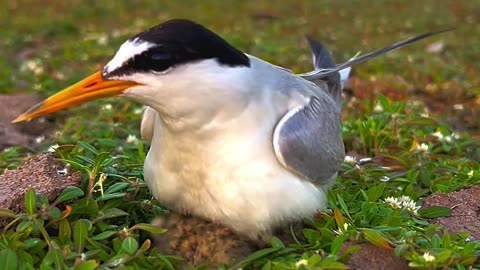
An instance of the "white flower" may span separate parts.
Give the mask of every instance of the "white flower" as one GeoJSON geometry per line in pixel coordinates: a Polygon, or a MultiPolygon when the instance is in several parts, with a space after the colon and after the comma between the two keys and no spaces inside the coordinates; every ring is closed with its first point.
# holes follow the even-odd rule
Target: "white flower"
{"type": "Polygon", "coordinates": [[[441,141],[442,141],[444,137],[442,133],[440,131],[436,131],[436,132],[432,134],[432,135],[436,137],[441,141]]]}
{"type": "Polygon", "coordinates": [[[132,112],[137,115],[142,113],[143,112],[143,108],[137,108],[132,112]]]}
{"type": "Polygon", "coordinates": [[[474,173],[473,169],[472,171],[471,169],[467,174],[467,176],[472,177],[474,173]]]}
{"type": "Polygon", "coordinates": [[[374,111],[377,112],[382,112],[384,109],[381,104],[377,103],[374,108],[374,111]]]}
{"type": "Polygon", "coordinates": [[[435,260],[436,259],[435,256],[432,255],[431,256],[429,252],[425,252],[423,255],[424,260],[427,262],[431,262],[435,260]]]}
{"type": "Polygon", "coordinates": [[[52,145],[48,148],[48,152],[53,153],[55,153],[56,149],[60,146],[57,144],[53,145],[52,145]]]}
{"type": "Polygon", "coordinates": [[[112,105],[110,104],[106,104],[101,108],[104,110],[111,110],[112,109],[112,105]]]}
{"type": "Polygon", "coordinates": [[[416,215],[418,210],[419,208],[420,210],[420,206],[417,206],[415,201],[414,201],[408,196],[402,196],[398,198],[390,197],[389,197],[384,200],[384,202],[390,204],[388,205],[394,209],[403,209],[409,212],[414,215],[416,215]]]}
{"type": "Polygon", "coordinates": [[[455,139],[460,139],[460,135],[457,133],[451,133],[450,135],[444,136],[440,131],[436,131],[436,132],[432,134],[432,135],[436,137],[441,141],[445,142],[450,143],[455,139]]]}
{"type": "Polygon", "coordinates": [[[127,143],[132,144],[138,144],[139,140],[138,139],[135,135],[130,134],[130,136],[129,134],[126,140],[127,143]]]}
{"type": "Polygon", "coordinates": [[[391,197],[387,197],[384,201],[384,202],[389,204],[393,209],[397,209],[401,208],[401,202],[399,202],[398,198],[391,197]]]}
{"type": "Polygon", "coordinates": [[[419,150],[421,152],[427,152],[429,148],[429,146],[427,144],[423,143],[419,145],[417,145],[417,150],[419,150]]]}
{"type": "Polygon", "coordinates": [[[40,144],[45,140],[45,136],[42,135],[35,138],[35,143],[40,144]]]}
{"type": "Polygon", "coordinates": [[[342,235],[346,233],[349,227],[349,224],[348,223],[344,223],[343,225],[343,229],[342,227],[338,227],[338,230],[333,230],[336,235],[342,235]]]}
{"type": "Polygon", "coordinates": [[[356,157],[350,156],[346,155],[348,156],[345,156],[344,160],[346,163],[355,164],[357,163],[356,157]]]}
{"type": "Polygon", "coordinates": [[[453,106],[454,110],[464,110],[464,108],[463,104],[454,104],[453,106]]]}
{"type": "Polygon", "coordinates": [[[104,34],[102,35],[100,35],[97,39],[97,43],[100,45],[106,45],[108,42],[108,36],[104,34]]]}
{"type": "Polygon", "coordinates": [[[298,269],[300,266],[308,266],[308,261],[306,259],[302,259],[298,261],[295,265],[298,269]]]}
{"type": "Polygon", "coordinates": [[[9,152],[13,149],[12,147],[8,147],[3,150],[4,153],[9,152]]]}
{"type": "Polygon", "coordinates": [[[26,71],[29,72],[33,72],[34,75],[39,75],[43,73],[44,72],[44,68],[42,67],[40,61],[37,59],[33,59],[35,60],[28,60],[23,63],[20,69],[24,72],[26,71]]]}

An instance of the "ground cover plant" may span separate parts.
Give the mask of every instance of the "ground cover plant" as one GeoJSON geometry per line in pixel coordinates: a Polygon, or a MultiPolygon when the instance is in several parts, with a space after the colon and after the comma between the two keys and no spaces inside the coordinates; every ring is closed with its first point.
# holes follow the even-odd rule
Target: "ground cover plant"
{"type": "MultiPolygon", "coordinates": [[[[270,247],[258,251],[229,267],[248,269],[346,269],[349,257],[359,250],[357,245],[344,246],[346,242],[360,243],[366,242],[387,250],[404,259],[411,268],[432,269],[440,268],[469,269],[480,267],[480,241],[466,232],[449,232],[430,222],[434,218],[450,215],[451,209],[444,207],[421,208],[423,198],[435,192],[447,193],[480,183],[480,125],[479,42],[475,38],[480,32],[480,5],[472,1],[380,1],[369,3],[361,1],[285,1],[279,6],[270,1],[243,3],[234,1],[132,2],[73,1],[62,3],[45,0],[32,3],[8,1],[0,12],[1,37],[0,44],[0,94],[27,92],[45,97],[77,81],[105,64],[125,39],[150,26],[171,18],[188,18],[206,25],[243,51],[298,72],[310,70],[311,61],[304,33],[322,40],[338,61],[350,58],[359,51],[368,52],[413,35],[450,26],[457,27],[455,31],[400,50],[356,67],[344,95],[343,135],[348,155],[336,183],[329,193],[329,209],[320,213],[300,234],[307,241],[291,245],[274,238],[270,247]]],[[[30,146],[10,146],[0,151],[0,169],[14,169],[22,164],[28,155],[49,151],[84,174],[81,186],[66,188],[54,202],[31,189],[25,194],[24,212],[18,214],[2,208],[0,214],[9,221],[0,236],[0,269],[174,269],[173,265],[181,259],[163,254],[153,247],[148,237],[150,233],[169,233],[149,222],[167,210],[151,197],[143,181],[142,166],[148,147],[138,136],[142,106],[118,98],[97,101],[55,115],[52,129],[34,140],[30,146]]]]}

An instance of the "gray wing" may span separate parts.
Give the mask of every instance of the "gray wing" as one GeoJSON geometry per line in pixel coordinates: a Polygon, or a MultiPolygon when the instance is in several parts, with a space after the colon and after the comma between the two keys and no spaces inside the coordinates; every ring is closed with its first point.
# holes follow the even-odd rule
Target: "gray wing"
{"type": "Polygon", "coordinates": [[[325,95],[312,96],[309,101],[305,105],[291,110],[284,115],[275,128],[273,139],[273,143],[276,156],[280,163],[289,170],[296,174],[313,182],[320,184],[328,184],[334,177],[338,171],[345,155],[344,145],[341,134],[341,113],[340,109],[331,98],[325,95]]]}
{"type": "MultiPolygon", "coordinates": [[[[310,72],[302,74],[299,74],[299,76],[305,79],[312,81],[312,80],[324,78],[331,74],[344,70],[352,66],[384,54],[420,40],[445,32],[454,30],[454,28],[449,28],[441,30],[427,33],[409,38],[405,40],[396,43],[392,45],[352,59],[342,64],[336,65],[335,67],[315,69],[315,71],[310,72]]],[[[309,40],[313,52],[315,53],[314,49],[311,42],[309,40]]]]}
{"type": "Polygon", "coordinates": [[[329,94],[336,103],[338,107],[341,107],[341,94],[343,86],[343,82],[347,79],[350,69],[348,68],[339,72],[334,72],[326,76],[318,78],[313,76],[311,77],[304,77],[310,74],[317,74],[323,71],[333,69],[336,65],[334,60],[331,54],[319,41],[307,36],[307,40],[311,49],[313,61],[314,69],[312,72],[298,75],[303,78],[305,78],[314,83],[329,94]],[[326,87],[321,87],[325,85],[326,83],[326,87]]]}

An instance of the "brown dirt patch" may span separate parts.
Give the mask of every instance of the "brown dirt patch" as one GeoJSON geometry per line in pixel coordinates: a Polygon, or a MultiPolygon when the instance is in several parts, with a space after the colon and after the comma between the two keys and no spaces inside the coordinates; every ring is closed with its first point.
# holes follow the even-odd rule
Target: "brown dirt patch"
{"type": "Polygon", "coordinates": [[[20,145],[28,147],[34,147],[39,145],[35,141],[36,137],[44,135],[47,130],[52,127],[52,124],[44,118],[36,119],[29,122],[21,122],[23,123],[12,124],[11,121],[34,105],[41,101],[41,98],[34,94],[14,94],[10,95],[0,95],[0,151],[7,147],[11,146],[20,145]]]}
{"type": "Polygon", "coordinates": [[[179,269],[189,269],[189,264],[197,266],[204,265],[209,269],[216,269],[219,265],[224,264],[232,265],[245,257],[255,251],[259,247],[254,245],[252,241],[235,233],[228,228],[220,224],[213,223],[193,216],[186,216],[173,213],[165,217],[157,218],[153,223],[168,230],[167,233],[159,235],[152,235],[154,245],[164,254],[174,255],[183,257],[186,261],[176,266],[179,269]]]}
{"type": "Polygon", "coordinates": [[[381,248],[369,243],[364,243],[346,242],[343,247],[343,250],[347,250],[349,248],[353,246],[359,246],[360,250],[351,255],[349,260],[347,264],[350,270],[382,270],[386,269],[393,270],[398,270],[411,269],[408,265],[407,261],[395,255],[393,251],[381,248]]]}
{"type": "MultiPolygon", "coordinates": [[[[72,172],[68,166],[59,161],[55,160],[53,153],[44,153],[29,159],[24,165],[17,169],[13,170],[6,170],[3,175],[0,175],[0,208],[7,208],[17,213],[24,211],[24,197],[27,190],[31,187],[38,193],[46,194],[49,200],[52,201],[68,186],[78,186],[82,178],[82,174],[78,172],[72,172]]],[[[0,218],[0,228],[4,226],[6,221],[0,218]]]]}
{"type": "Polygon", "coordinates": [[[441,206],[450,208],[452,211],[450,215],[432,220],[431,223],[438,224],[444,226],[447,231],[451,233],[458,232],[462,232],[466,231],[470,233],[472,240],[480,240],[480,186],[475,186],[458,191],[445,194],[435,193],[423,199],[424,203],[422,207],[426,208],[434,206],[441,206]]]}

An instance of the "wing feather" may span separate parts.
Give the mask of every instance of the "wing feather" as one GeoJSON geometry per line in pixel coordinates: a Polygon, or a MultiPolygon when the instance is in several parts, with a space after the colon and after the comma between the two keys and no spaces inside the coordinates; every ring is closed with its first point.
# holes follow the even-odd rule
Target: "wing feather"
{"type": "Polygon", "coordinates": [[[328,184],[338,171],[345,155],[344,145],[341,135],[341,112],[332,99],[326,96],[312,96],[309,101],[303,106],[295,108],[286,113],[276,126],[273,138],[274,151],[280,163],[289,170],[302,177],[316,183],[323,184],[328,184]]]}

